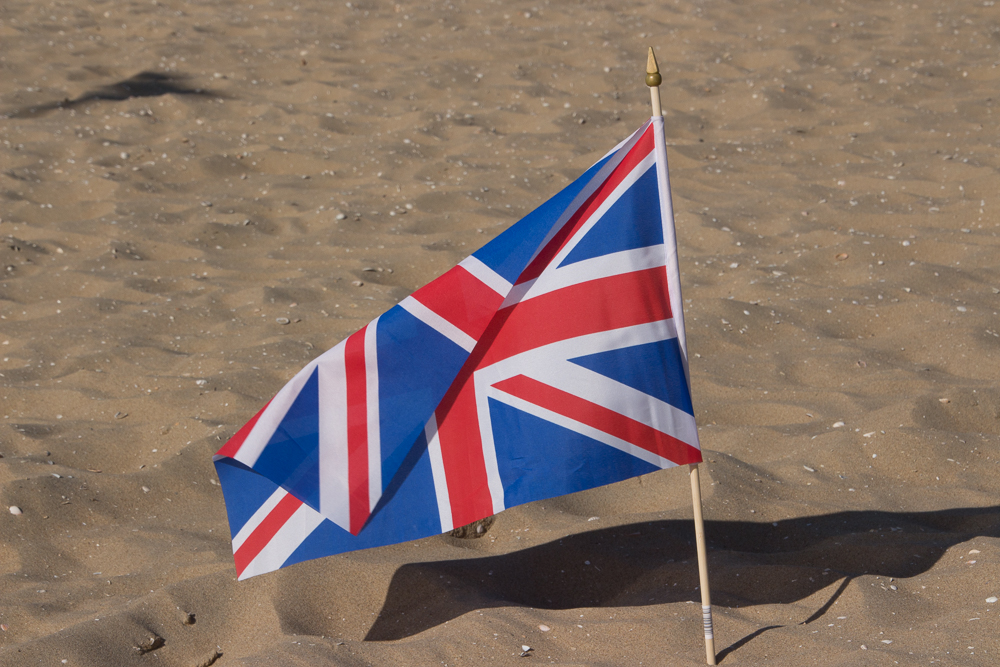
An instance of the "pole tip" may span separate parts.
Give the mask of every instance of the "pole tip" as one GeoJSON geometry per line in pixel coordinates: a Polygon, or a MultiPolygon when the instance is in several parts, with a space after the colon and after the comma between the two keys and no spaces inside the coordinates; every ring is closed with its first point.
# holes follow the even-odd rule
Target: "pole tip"
{"type": "Polygon", "coordinates": [[[660,85],[662,81],[662,78],[659,72],[657,62],[654,53],[653,48],[649,46],[648,53],[646,71],[646,77],[645,81],[647,86],[652,87],[656,87],[660,85]]]}

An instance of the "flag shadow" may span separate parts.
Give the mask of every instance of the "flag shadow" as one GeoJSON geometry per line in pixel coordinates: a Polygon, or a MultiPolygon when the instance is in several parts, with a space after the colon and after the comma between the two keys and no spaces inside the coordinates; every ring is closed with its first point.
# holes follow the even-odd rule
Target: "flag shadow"
{"type": "Polygon", "coordinates": [[[122,101],[134,98],[157,97],[169,94],[183,96],[210,97],[225,97],[219,93],[208,89],[188,87],[187,83],[188,79],[187,75],[147,71],[143,71],[127,79],[86,92],[74,99],[66,99],[9,111],[2,117],[11,118],[33,118],[57,109],[72,109],[96,101],[122,101]]]}
{"type": "MultiPolygon", "coordinates": [[[[668,520],[626,525],[573,535],[557,541],[497,556],[408,564],[398,569],[391,581],[382,610],[365,638],[369,641],[386,641],[409,637],[477,609],[512,606],[552,609],[645,606],[692,600],[700,602],[692,521],[668,520]]],[[[853,511],[783,520],[775,524],[738,521],[706,521],[713,604],[731,607],[791,603],[808,597],[840,580],[871,574],[902,579],[928,571],[948,548],[978,536],[1000,537],[1000,506],[981,508],[960,508],[930,512],[853,511]]],[[[809,623],[823,614],[846,587],[846,580],[816,614],[802,622],[809,623]]]]}

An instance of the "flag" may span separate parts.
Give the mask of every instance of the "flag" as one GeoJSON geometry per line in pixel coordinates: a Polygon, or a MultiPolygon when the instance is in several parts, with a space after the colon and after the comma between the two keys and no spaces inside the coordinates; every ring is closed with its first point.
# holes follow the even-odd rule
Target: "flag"
{"type": "Polygon", "coordinates": [[[603,485],[672,466],[702,461],[690,396],[681,297],[662,119],[655,116],[558,194],[448,272],[417,291],[305,367],[215,454],[215,463],[225,497],[238,576],[243,579],[309,559],[439,534],[520,504],[603,485]]]}

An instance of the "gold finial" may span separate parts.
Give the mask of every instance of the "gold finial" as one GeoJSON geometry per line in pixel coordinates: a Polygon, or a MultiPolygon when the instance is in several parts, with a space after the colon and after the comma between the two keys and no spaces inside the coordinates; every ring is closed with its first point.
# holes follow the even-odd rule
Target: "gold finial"
{"type": "Polygon", "coordinates": [[[662,78],[659,72],[657,62],[652,47],[649,47],[648,54],[646,72],[646,77],[645,81],[647,86],[652,87],[656,87],[660,85],[662,81],[662,78]]]}

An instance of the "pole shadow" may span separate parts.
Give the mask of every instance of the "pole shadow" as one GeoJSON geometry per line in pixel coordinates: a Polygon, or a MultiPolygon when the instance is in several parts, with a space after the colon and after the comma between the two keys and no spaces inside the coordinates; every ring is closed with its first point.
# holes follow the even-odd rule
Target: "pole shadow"
{"type": "Polygon", "coordinates": [[[157,97],[170,94],[184,96],[209,97],[220,97],[221,95],[208,89],[189,87],[187,75],[147,71],[143,71],[127,79],[86,92],[74,99],[67,99],[13,110],[3,115],[8,118],[33,118],[57,109],[70,109],[97,101],[122,101],[134,98],[157,97]]]}
{"type": "MultiPolygon", "coordinates": [[[[717,653],[716,658],[717,662],[722,662],[726,656],[744,646],[757,637],[770,630],[785,627],[787,627],[782,625],[771,625],[759,629],[740,639],[717,653]]],[[[852,580],[852,577],[845,577],[832,596],[815,612],[807,619],[798,624],[803,625],[807,625],[823,617],[836,601],[844,592],[852,580]]]]}
{"type": "MultiPolygon", "coordinates": [[[[700,600],[692,521],[670,520],[633,524],[572,535],[553,542],[502,555],[403,565],[394,574],[381,612],[365,638],[369,641],[390,641],[412,636],[476,609],[513,606],[553,609],[642,606],[700,600]]],[[[809,597],[840,579],[845,579],[831,599],[804,623],[820,619],[855,576],[878,575],[903,579],[928,571],[948,548],[979,536],[1000,537],[1000,506],[982,508],[959,508],[930,512],[853,511],[784,520],[775,524],[738,521],[706,521],[713,604],[731,607],[791,603],[809,597]]],[[[722,658],[771,628],[763,628],[718,653],[722,658]]]]}

